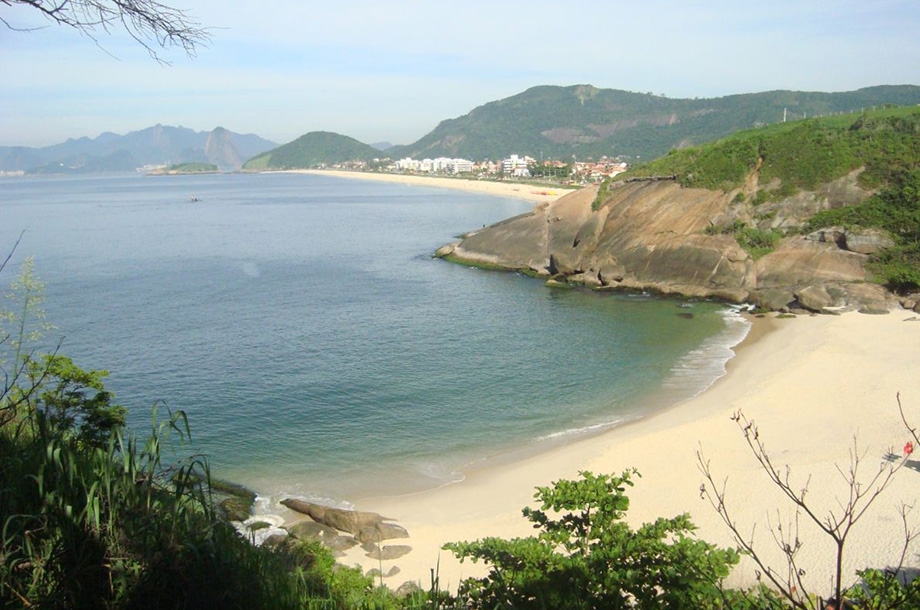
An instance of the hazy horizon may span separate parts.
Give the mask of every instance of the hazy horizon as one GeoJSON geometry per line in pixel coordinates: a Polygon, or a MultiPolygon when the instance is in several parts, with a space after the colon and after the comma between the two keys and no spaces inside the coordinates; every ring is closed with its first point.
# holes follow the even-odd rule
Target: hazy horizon
{"type": "Polygon", "coordinates": [[[6,110],[0,120],[0,144],[44,146],[109,131],[122,134],[161,123],[206,132],[218,126],[284,143],[312,130],[335,131],[365,142],[411,143],[430,131],[442,120],[460,116],[485,103],[520,93],[533,85],[585,85],[667,95],[674,98],[711,97],[772,90],[847,91],[875,85],[920,84],[920,42],[914,34],[920,24],[920,12],[908,0],[883,0],[870,4],[853,2],[787,1],[751,6],[720,0],[700,9],[665,0],[619,4],[615,10],[596,0],[572,10],[550,2],[530,2],[526,11],[474,1],[461,7],[410,2],[395,8],[360,0],[343,5],[278,1],[271,12],[248,3],[176,0],[167,3],[188,10],[190,17],[209,29],[213,40],[192,59],[175,50],[161,53],[171,66],[158,65],[133,39],[118,31],[98,34],[98,44],[69,28],[50,24],[29,7],[4,7],[0,14],[13,28],[43,28],[25,33],[7,29],[0,45],[5,71],[0,97],[6,110]]]}

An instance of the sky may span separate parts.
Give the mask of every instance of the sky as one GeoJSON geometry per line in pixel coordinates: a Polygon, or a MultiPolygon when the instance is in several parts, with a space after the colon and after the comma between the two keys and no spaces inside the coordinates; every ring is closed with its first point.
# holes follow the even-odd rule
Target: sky
{"type": "Polygon", "coordinates": [[[497,2],[472,0],[466,2],[351,0],[274,0],[260,3],[232,0],[159,0],[164,4],[186,10],[191,18],[210,30],[211,41],[191,59],[177,48],[159,54],[172,65],[155,63],[141,46],[118,30],[96,33],[96,41],[72,29],[49,23],[32,7],[0,5],[0,17],[17,31],[0,25],[0,145],[43,146],[107,131],[124,133],[160,123],[207,131],[219,126],[284,143],[312,130],[336,131],[366,142],[412,143],[445,119],[457,117],[484,103],[514,95],[532,86],[584,84],[680,97],[707,97],[779,89],[841,92],[879,84],[920,84],[920,4],[915,0],[713,0],[702,2],[655,0],[497,2]]]}

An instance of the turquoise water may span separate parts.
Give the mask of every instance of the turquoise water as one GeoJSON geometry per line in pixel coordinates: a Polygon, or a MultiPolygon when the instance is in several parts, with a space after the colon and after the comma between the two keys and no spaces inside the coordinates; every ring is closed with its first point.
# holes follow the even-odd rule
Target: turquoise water
{"type": "Polygon", "coordinates": [[[217,476],[239,481],[266,495],[290,494],[347,501],[368,495],[405,492],[458,480],[469,466],[549,446],[635,418],[698,392],[721,374],[731,346],[745,334],[747,325],[723,305],[702,302],[680,309],[679,301],[545,288],[541,281],[514,274],[478,270],[431,259],[429,254],[456,234],[529,210],[529,203],[453,191],[302,175],[278,174],[151,178],[135,176],[74,179],[5,179],[0,182],[0,245],[7,250],[21,230],[27,230],[14,260],[32,255],[46,287],[47,317],[59,327],[47,339],[64,338],[63,351],[84,367],[110,369],[109,385],[130,412],[130,424],[145,431],[153,402],[189,413],[195,449],[208,455],[217,476]]]}

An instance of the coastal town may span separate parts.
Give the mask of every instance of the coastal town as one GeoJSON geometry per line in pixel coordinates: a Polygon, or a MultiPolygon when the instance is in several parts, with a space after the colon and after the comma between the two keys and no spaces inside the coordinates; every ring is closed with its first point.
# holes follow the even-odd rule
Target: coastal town
{"type": "Polygon", "coordinates": [[[629,165],[620,158],[609,158],[605,156],[596,161],[591,160],[581,161],[539,160],[526,155],[511,154],[506,159],[473,161],[467,159],[441,157],[418,160],[408,157],[397,160],[382,158],[368,162],[359,160],[321,166],[320,169],[351,171],[371,171],[404,174],[453,176],[482,179],[534,179],[541,178],[566,184],[586,184],[598,182],[626,171],[629,165]]]}

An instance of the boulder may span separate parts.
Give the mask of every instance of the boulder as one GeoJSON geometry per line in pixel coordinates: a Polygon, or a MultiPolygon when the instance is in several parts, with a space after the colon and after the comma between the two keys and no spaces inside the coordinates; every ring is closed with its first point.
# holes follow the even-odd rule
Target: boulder
{"type": "MultiPolygon", "coordinates": [[[[397,566],[392,566],[387,572],[383,574],[383,578],[388,578],[399,574],[401,569],[397,566]]],[[[379,569],[373,568],[366,573],[366,576],[370,578],[379,578],[381,573],[379,569]]]]}
{"type": "Polygon", "coordinates": [[[290,498],[282,501],[281,504],[295,511],[310,516],[315,522],[329,526],[339,530],[354,534],[364,527],[374,525],[384,520],[382,516],[376,513],[333,508],[302,500],[290,498]]]}
{"type": "Polygon", "coordinates": [[[867,304],[861,307],[858,312],[862,314],[877,315],[885,315],[890,313],[888,307],[883,304],[877,303],[867,304]]]}
{"type": "Polygon", "coordinates": [[[320,512],[323,508],[322,506],[311,502],[294,498],[288,498],[281,501],[281,504],[289,509],[302,514],[310,516],[318,521],[313,515],[312,511],[320,512]]]}
{"type": "Polygon", "coordinates": [[[847,250],[858,253],[869,255],[892,247],[896,244],[887,232],[875,229],[859,229],[857,230],[847,230],[844,237],[844,246],[847,250]]]}
{"type": "Polygon", "coordinates": [[[406,581],[396,589],[395,594],[396,597],[402,599],[422,591],[421,587],[416,583],[412,581],[406,581]]]}
{"type": "Polygon", "coordinates": [[[366,556],[377,560],[391,560],[399,558],[411,552],[412,547],[407,545],[387,545],[367,553],[366,556]]]}
{"type": "Polygon", "coordinates": [[[451,243],[445,245],[441,247],[436,250],[435,256],[439,258],[443,258],[449,256],[455,252],[458,243],[451,243]]]}
{"type": "Polygon", "coordinates": [[[836,245],[842,248],[846,248],[846,230],[842,227],[834,226],[817,230],[804,236],[804,240],[820,243],[827,243],[836,245]]]}
{"type": "Polygon", "coordinates": [[[751,301],[756,305],[765,309],[777,311],[788,307],[794,301],[795,297],[790,289],[768,289],[758,290],[751,293],[751,301]]]}
{"type": "Polygon", "coordinates": [[[358,545],[358,541],[354,538],[350,536],[337,535],[323,540],[323,544],[330,549],[340,551],[345,551],[358,545]]]}
{"type": "Polygon", "coordinates": [[[373,526],[362,528],[354,537],[360,542],[379,542],[385,540],[403,538],[408,538],[410,533],[404,528],[396,524],[384,522],[380,522],[373,526]]]}
{"type": "Polygon", "coordinates": [[[288,537],[287,535],[278,533],[280,534],[273,534],[265,539],[261,546],[271,549],[277,548],[284,544],[288,537]]]}
{"type": "Polygon", "coordinates": [[[837,299],[829,293],[827,285],[822,284],[816,284],[797,291],[794,294],[799,304],[804,308],[811,311],[821,312],[827,307],[838,305],[837,299]]]}
{"type": "Polygon", "coordinates": [[[919,313],[920,313],[920,303],[918,303],[913,309],[914,312],[919,313]]]}
{"type": "Polygon", "coordinates": [[[369,512],[330,508],[325,510],[323,517],[320,522],[342,531],[354,534],[361,530],[362,528],[375,525],[383,520],[382,516],[376,513],[369,512]]]}
{"type": "Polygon", "coordinates": [[[219,505],[224,514],[229,521],[246,521],[250,516],[252,502],[243,498],[232,496],[221,501],[219,505]]]}
{"type": "Polygon", "coordinates": [[[289,534],[299,539],[319,541],[327,540],[337,536],[336,530],[328,526],[311,521],[306,520],[294,524],[286,528],[289,534]]]}

